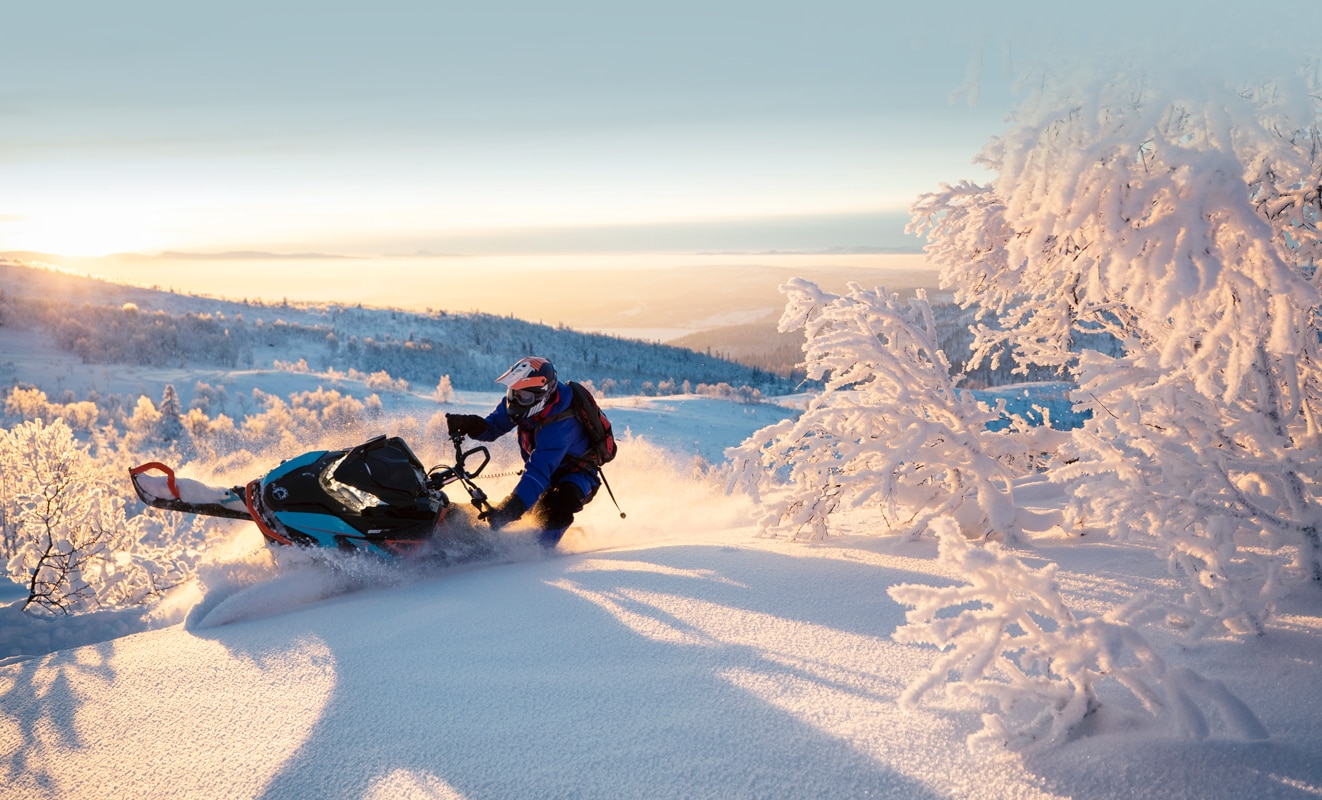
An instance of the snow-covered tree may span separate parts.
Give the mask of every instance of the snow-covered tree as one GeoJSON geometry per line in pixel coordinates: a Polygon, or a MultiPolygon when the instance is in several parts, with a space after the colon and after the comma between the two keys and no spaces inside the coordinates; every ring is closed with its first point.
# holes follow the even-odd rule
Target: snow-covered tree
{"type": "Polygon", "coordinates": [[[145,452],[149,447],[151,442],[156,441],[156,433],[159,428],[161,416],[151,399],[141,394],[137,399],[132,413],[125,421],[125,445],[126,449],[145,452]]]}
{"type": "Polygon", "coordinates": [[[794,279],[781,288],[788,300],[778,328],[782,331],[803,330],[806,374],[825,385],[802,415],[758,431],[739,447],[726,451],[734,470],[732,486],[749,492],[764,505],[763,530],[812,540],[827,535],[829,517],[839,509],[875,503],[892,529],[916,534],[924,530],[928,521],[942,514],[954,514],[972,535],[998,534],[1014,536],[1029,517],[1017,513],[1012,495],[1012,480],[1030,465],[1029,432],[1021,425],[1010,433],[987,431],[987,423],[1001,418],[1001,410],[988,407],[957,387],[944,354],[939,350],[931,310],[923,293],[907,302],[881,289],[866,290],[853,283],[843,297],[832,294],[803,279],[794,279]]]}
{"type": "Polygon", "coordinates": [[[453,401],[454,397],[454,390],[451,379],[450,374],[443,374],[440,378],[433,394],[433,399],[439,403],[449,403],[453,401]]]}
{"type": "Polygon", "coordinates": [[[140,532],[138,519],[126,517],[122,495],[98,470],[85,445],[79,444],[66,424],[60,418],[48,425],[37,419],[0,432],[0,468],[9,478],[4,485],[6,496],[2,499],[13,527],[13,544],[6,567],[8,575],[29,591],[24,606],[65,613],[138,603],[187,578],[188,568],[168,554],[158,553],[160,560],[136,551],[140,532]]]}
{"type": "Polygon", "coordinates": [[[160,415],[157,433],[160,440],[166,443],[173,443],[178,442],[184,437],[186,430],[182,417],[182,406],[176,390],[173,384],[167,384],[164,388],[161,403],[157,410],[160,415]]]}
{"type": "Polygon", "coordinates": [[[4,410],[6,417],[18,421],[22,421],[34,419],[46,419],[51,416],[50,405],[46,393],[34,387],[28,388],[14,386],[5,398],[4,410]]]}
{"type": "Polygon", "coordinates": [[[364,381],[365,387],[376,392],[404,393],[408,391],[409,383],[405,378],[393,378],[387,370],[379,370],[368,375],[364,381]]]}
{"type": "Polygon", "coordinates": [[[195,384],[193,392],[193,399],[189,409],[198,409],[207,414],[217,414],[225,412],[228,399],[228,392],[224,385],[213,386],[205,382],[200,381],[195,384]]]}
{"type": "Polygon", "coordinates": [[[95,427],[100,413],[96,405],[89,401],[77,401],[72,398],[72,392],[67,390],[59,402],[50,402],[43,391],[35,388],[25,388],[15,386],[6,397],[4,405],[4,417],[17,422],[34,419],[48,421],[62,417],[73,429],[89,431],[95,427]]]}
{"type": "Polygon", "coordinates": [[[1078,522],[1124,534],[1137,530],[1158,537],[1170,559],[1190,578],[1190,610],[1238,629],[1259,630],[1283,584],[1277,560],[1262,553],[1286,548],[1293,556],[1292,571],[1322,583],[1322,356],[1318,282],[1322,142],[1316,76],[1239,86],[1204,78],[1158,82],[1122,73],[1086,85],[1048,86],[1022,103],[1009,130],[986,146],[979,160],[996,176],[988,185],[945,186],[916,202],[911,230],[929,237],[927,251],[959,303],[979,309],[974,354],[991,360],[1008,351],[1020,364],[1070,368],[1079,383],[1075,402],[1093,415],[1066,455],[1071,465],[1055,474],[1073,482],[1078,522]],[[1109,338],[1114,356],[1086,348],[1089,338],[1109,338]]]}
{"type": "Polygon", "coordinates": [[[905,584],[889,588],[890,597],[909,607],[906,624],[894,633],[896,641],[935,646],[942,652],[927,673],[905,690],[900,703],[911,708],[936,691],[982,699],[991,709],[982,716],[983,728],[969,737],[970,747],[1022,749],[1058,742],[1078,734],[1084,719],[1102,706],[1103,686],[1129,691],[1153,715],[1167,720],[1175,733],[1192,738],[1208,737],[1211,727],[1205,709],[1210,710],[1230,735],[1247,740],[1267,739],[1267,731],[1249,708],[1223,684],[1164,661],[1132,624],[1148,603],[1143,597],[1103,617],[1078,616],[1063,602],[1054,563],[1033,569],[994,542],[976,548],[960,534],[954,521],[944,518],[932,521],[939,541],[939,561],[964,582],[942,587],[905,584]]]}

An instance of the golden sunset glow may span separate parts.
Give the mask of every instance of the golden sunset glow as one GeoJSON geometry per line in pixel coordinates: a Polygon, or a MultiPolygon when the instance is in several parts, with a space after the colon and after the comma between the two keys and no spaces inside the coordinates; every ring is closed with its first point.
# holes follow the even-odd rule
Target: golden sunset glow
{"type": "Polygon", "coordinates": [[[26,251],[84,257],[94,257],[126,252],[142,252],[153,249],[165,249],[169,244],[141,215],[111,208],[71,206],[64,210],[38,211],[32,215],[0,222],[5,251],[26,251]]]}

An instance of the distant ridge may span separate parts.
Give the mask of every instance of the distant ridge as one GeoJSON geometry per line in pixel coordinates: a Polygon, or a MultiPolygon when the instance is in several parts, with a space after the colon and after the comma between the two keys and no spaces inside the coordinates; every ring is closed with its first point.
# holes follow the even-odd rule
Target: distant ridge
{"type": "Polygon", "coordinates": [[[441,375],[449,375],[455,390],[491,391],[492,377],[504,371],[513,355],[536,351],[552,357],[565,372],[593,382],[602,392],[654,394],[681,386],[749,386],[765,392],[791,391],[794,383],[765,370],[684,348],[475,311],[408,311],[344,303],[268,302],[213,298],[109,282],[101,279],[0,260],[0,336],[22,330],[44,332],[57,348],[87,364],[196,370],[282,371],[280,364],[306,363],[302,371],[357,370],[368,376],[381,371],[416,386],[434,386],[441,375]]]}
{"type": "Polygon", "coordinates": [[[200,253],[173,251],[165,251],[153,256],[129,253],[115,254],[107,257],[116,259],[137,258],[159,260],[258,260],[281,259],[297,260],[304,259],[353,259],[358,257],[333,254],[317,253],[275,253],[259,251],[229,251],[218,253],[200,253]]]}
{"type": "Polygon", "coordinates": [[[12,260],[45,262],[54,260],[76,264],[93,263],[106,260],[122,261],[153,261],[186,260],[200,261],[221,260],[315,260],[336,259],[353,260],[361,257],[334,254],[316,253],[275,253],[259,251],[229,251],[217,253],[200,253],[176,251],[165,251],[155,254],[133,253],[129,252],[112,254],[104,256],[65,256],[60,254],[29,251],[11,251],[0,253],[0,258],[12,260]]]}
{"type": "Polygon", "coordinates": [[[698,255],[718,256],[741,255],[766,256],[791,255],[911,255],[921,255],[923,250],[919,247],[890,247],[868,246],[854,246],[850,247],[833,247],[822,249],[792,250],[767,250],[749,251],[737,250],[707,251],[699,252],[698,255]]]}
{"type": "Polygon", "coordinates": [[[382,257],[390,258],[467,258],[467,255],[461,253],[443,252],[435,252],[423,249],[419,249],[411,253],[387,253],[382,257]]]}

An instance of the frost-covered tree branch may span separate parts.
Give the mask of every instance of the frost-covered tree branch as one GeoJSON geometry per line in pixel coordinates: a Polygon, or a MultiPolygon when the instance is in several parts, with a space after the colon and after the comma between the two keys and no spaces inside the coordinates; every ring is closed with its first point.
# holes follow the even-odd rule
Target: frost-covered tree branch
{"type": "Polygon", "coordinates": [[[954,513],[971,533],[1014,535],[1020,522],[1012,498],[1012,479],[1027,467],[1032,450],[1025,427],[1006,433],[988,432],[986,425],[1002,415],[957,388],[944,353],[937,347],[936,328],[924,293],[906,303],[894,294],[852,285],[844,296],[834,295],[801,278],[782,286],[788,301],[779,326],[782,331],[803,330],[807,375],[824,383],[823,391],[811,399],[804,415],[761,430],[727,454],[736,471],[731,486],[749,491],[764,502],[763,530],[812,540],[827,535],[829,517],[839,509],[870,504],[879,509],[892,529],[917,534],[933,516],[954,513]]]}
{"type": "Polygon", "coordinates": [[[1167,83],[1119,72],[1103,81],[1045,88],[1024,100],[1009,130],[986,146],[980,158],[996,175],[988,185],[945,186],[915,203],[911,230],[928,236],[927,251],[961,304],[978,310],[974,355],[989,358],[1011,353],[1019,364],[1069,368],[1077,381],[1076,405],[1092,419],[1075,437],[1054,477],[1072,484],[1078,525],[1154,536],[1190,585],[1187,625],[1208,618],[1237,630],[1260,631],[1276,600],[1296,575],[1322,586],[1322,392],[1318,222],[1322,214],[1322,119],[1315,73],[1240,86],[1204,79],[1167,83]]]}
{"type": "Polygon", "coordinates": [[[142,518],[127,518],[121,492],[108,482],[61,418],[48,425],[37,419],[0,432],[0,469],[13,478],[5,487],[14,494],[3,499],[12,517],[14,543],[7,565],[8,575],[28,589],[24,607],[66,613],[137,604],[183,581],[191,574],[191,565],[174,547],[152,547],[139,541],[144,531],[142,518]]]}
{"type": "Polygon", "coordinates": [[[983,716],[983,728],[968,738],[970,747],[1023,749],[1079,736],[1084,720],[1102,706],[1102,693],[1111,681],[1134,696],[1150,714],[1168,720],[1176,733],[1193,738],[1206,738],[1213,729],[1203,708],[1210,708],[1229,735],[1250,740],[1266,739],[1268,734],[1253,712],[1221,683],[1203,678],[1190,670],[1167,665],[1134,626],[1138,611],[1148,603],[1145,597],[1106,617],[1079,618],[1062,600],[1055,563],[1034,570],[992,541],[979,548],[965,539],[952,519],[933,520],[939,543],[939,561],[966,582],[944,587],[905,584],[889,588],[890,597],[909,607],[906,624],[893,635],[898,642],[935,646],[942,652],[927,673],[905,690],[900,703],[912,707],[939,690],[985,700],[991,710],[983,716]]]}

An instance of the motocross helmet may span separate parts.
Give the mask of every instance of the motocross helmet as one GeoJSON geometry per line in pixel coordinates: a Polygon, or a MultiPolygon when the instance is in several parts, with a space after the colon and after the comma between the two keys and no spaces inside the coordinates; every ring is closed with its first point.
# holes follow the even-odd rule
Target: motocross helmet
{"type": "Polygon", "coordinates": [[[506,387],[506,403],[508,416],[516,422],[541,412],[553,401],[557,390],[557,376],[551,361],[538,357],[525,357],[517,362],[495,381],[506,387]]]}

